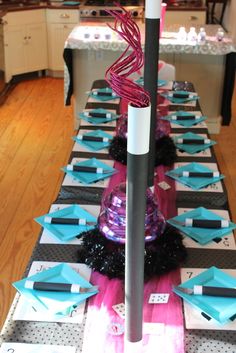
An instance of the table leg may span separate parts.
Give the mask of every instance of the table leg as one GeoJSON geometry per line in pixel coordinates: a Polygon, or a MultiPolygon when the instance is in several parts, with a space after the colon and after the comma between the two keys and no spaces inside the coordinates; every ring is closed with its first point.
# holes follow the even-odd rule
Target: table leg
{"type": "Polygon", "coordinates": [[[236,61],[236,53],[230,53],[226,55],[225,69],[224,82],[222,100],[221,110],[222,120],[222,125],[228,125],[230,124],[231,116],[231,104],[234,88],[235,77],[236,61]]]}

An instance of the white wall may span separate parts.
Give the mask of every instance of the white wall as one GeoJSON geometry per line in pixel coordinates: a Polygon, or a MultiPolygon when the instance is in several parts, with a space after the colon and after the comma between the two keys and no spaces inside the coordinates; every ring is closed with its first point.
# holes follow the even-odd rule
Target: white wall
{"type": "MultiPolygon", "coordinates": [[[[223,20],[223,24],[226,29],[226,31],[227,29],[236,43],[236,19],[235,21],[236,15],[236,0],[228,0],[227,6],[225,12],[223,20]]],[[[215,12],[218,18],[219,17],[220,9],[221,11],[222,4],[216,4],[215,11],[215,12]]],[[[204,0],[204,4],[205,2],[205,0],[204,0]]]]}
{"type": "Polygon", "coordinates": [[[236,23],[235,19],[236,15],[236,1],[234,0],[229,0],[227,5],[223,21],[223,23],[226,29],[229,31],[232,36],[233,39],[236,43],[236,23]]]}

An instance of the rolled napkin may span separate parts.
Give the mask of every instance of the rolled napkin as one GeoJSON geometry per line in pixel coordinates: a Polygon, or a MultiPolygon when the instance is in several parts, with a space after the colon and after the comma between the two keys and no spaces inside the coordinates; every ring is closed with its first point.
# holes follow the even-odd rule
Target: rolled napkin
{"type": "Polygon", "coordinates": [[[197,115],[185,115],[187,116],[183,115],[171,115],[171,120],[177,121],[180,120],[198,120],[202,118],[201,116],[197,115]]]}
{"type": "Polygon", "coordinates": [[[217,171],[213,172],[196,172],[184,171],[178,176],[189,177],[197,177],[201,178],[203,177],[208,178],[219,177],[220,175],[221,174],[217,171]]]}
{"type": "Polygon", "coordinates": [[[111,170],[105,170],[102,168],[92,167],[88,166],[76,165],[69,165],[71,164],[67,165],[66,169],[70,171],[83,172],[93,173],[100,174],[104,174],[111,173],[111,170]]]}
{"type": "Polygon", "coordinates": [[[44,222],[49,224],[53,224],[70,225],[87,225],[89,226],[98,224],[95,222],[87,221],[86,219],[82,218],[70,218],[52,217],[47,216],[44,218],[44,222]]]}
{"type": "Polygon", "coordinates": [[[183,99],[187,98],[185,99],[190,98],[194,98],[195,96],[195,94],[188,93],[186,92],[187,93],[183,92],[184,93],[180,92],[176,93],[174,92],[170,92],[172,93],[168,93],[169,98],[170,97],[177,98],[183,98],[183,99]]]}
{"type": "Polygon", "coordinates": [[[193,295],[203,295],[210,296],[223,297],[236,298],[236,288],[234,288],[210,286],[194,285],[193,288],[177,287],[175,287],[175,289],[186,294],[193,295]]]}
{"type": "Polygon", "coordinates": [[[115,97],[117,96],[114,92],[106,91],[108,92],[104,91],[100,91],[92,90],[92,94],[94,95],[101,96],[108,96],[115,97]]]}
{"type": "Polygon", "coordinates": [[[198,219],[186,218],[184,222],[183,223],[184,226],[189,227],[208,228],[216,229],[227,228],[229,227],[229,221],[227,220],[216,220],[202,219],[198,219]]]}
{"type": "Polygon", "coordinates": [[[176,142],[179,144],[194,144],[199,145],[206,144],[210,144],[211,140],[209,139],[189,139],[177,138],[176,142]]]}
{"type": "Polygon", "coordinates": [[[104,118],[110,119],[112,117],[111,113],[104,113],[96,112],[88,111],[84,111],[83,114],[88,117],[104,118]]]}
{"type": "Polygon", "coordinates": [[[82,287],[78,284],[63,283],[45,282],[40,282],[28,280],[26,280],[25,284],[25,288],[30,289],[44,291],[66,292],[73,293],[88,293],[92,292],[97,291],[98,287],[96,286],[88,287],[86,288],[82,287]]]}
{"type": "Polygon", "coordinates": [[[85,141],[101,142],[109,142],[110,140],[110,139],[106,137],[102,137],[89,135],[77,135],[77,139],[85,141]]]}

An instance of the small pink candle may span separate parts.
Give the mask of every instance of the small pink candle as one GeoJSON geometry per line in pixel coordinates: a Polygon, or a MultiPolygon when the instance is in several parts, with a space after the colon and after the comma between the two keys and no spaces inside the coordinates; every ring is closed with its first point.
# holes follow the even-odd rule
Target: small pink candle
{"type": "Polygon", "coordinates": [[[167,5],[166,3],[162,3],[161,6],[161,12],[160,27],[160,37],[161,37],[164,26],[165,16],[167,5]]]}

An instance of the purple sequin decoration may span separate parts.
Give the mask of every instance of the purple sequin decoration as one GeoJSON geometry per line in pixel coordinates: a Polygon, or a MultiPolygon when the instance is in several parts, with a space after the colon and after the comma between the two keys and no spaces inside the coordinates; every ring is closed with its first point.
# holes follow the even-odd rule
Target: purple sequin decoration
{"type": "Polygon", "coordinates": [[[164,120],[157,119],[156,127],[155,138],[158,139],[165,136],[169,136],[169,135],[171,131],[170,125],[168,121],[164,121],[164,120]]]}
{"type": "MultiPolygon", "coordinates": [[[[125,243],[126,215],[126,183],[121,183],[114,188],[110,193],[106,195],[102,202],[101,212],[98,218],[98,223],[100,232],[107,238],[113,241],[121,243],[125,243]]],[[[158,209],[157,205],[154,199],[154,196],[150,189],[147,189],[146,195],[147,201],[146,211],[145,218],[145,242],[150,242],[157,238],[158,235],[162,234],[165,228],[165,220],[163,215],[158,209]]]]}
{"type": "Polygon", "coordinates": [[[117,135],[120,137],[127,139],[127,114],[123,114],[118,120],[117,127],[117,135]]]}
{"type": "MultiPolygon", "coordinates": [[[[155,138],[158,139],[164,136],[168,136],[170,133],[170,126],[169,122],[163,120],[157,119],[156,130],[155,134],[155,138]]],[[[127,139],[127,114],[124,114],[118,121],[117,132],[117,136],[127,139]]]]}

